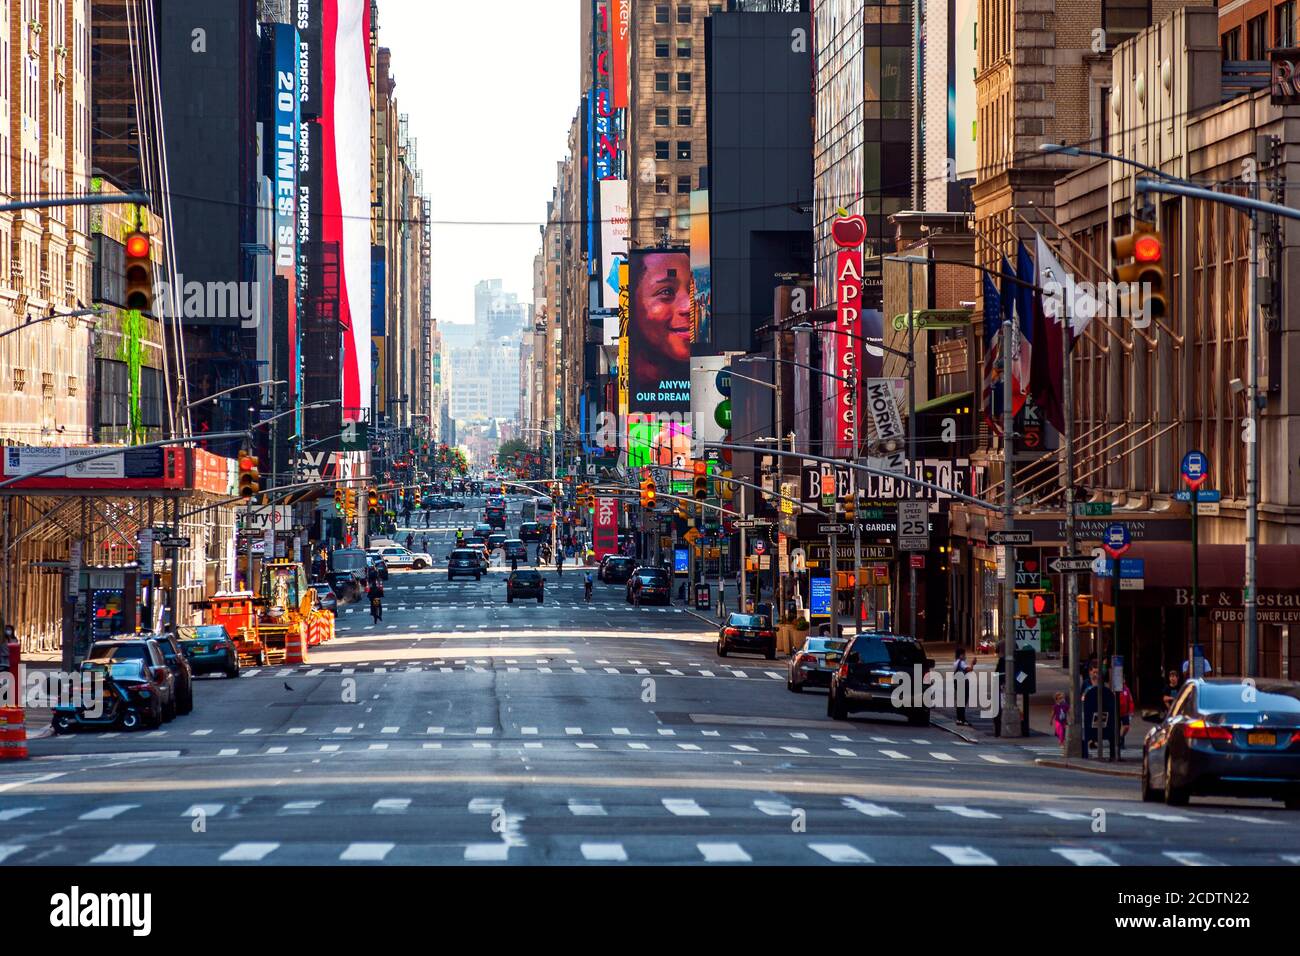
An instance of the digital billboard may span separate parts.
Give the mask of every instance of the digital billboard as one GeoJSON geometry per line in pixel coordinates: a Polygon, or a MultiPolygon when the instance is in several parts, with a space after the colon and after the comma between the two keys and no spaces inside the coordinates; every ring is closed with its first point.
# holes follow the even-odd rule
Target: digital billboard
{"type": "Polygon", "coordinates": [[[630,311],[628,355],[629,371],[629,412],[666,413],[680,416],[680,421],[687,421],[690,411],[690,370],[693,303],[690,258],[688,251],[680,249],[640,249],[629,252],[630,311]]]}
{"type": "Polygon", "coordinates": [[[712,324],[711,251],[709,206],[709,190],[694,190],[689,194],[690,214],[689,237],[695,311],[693,323],[693,342],[710,344],[713,340],[712,324]]]}

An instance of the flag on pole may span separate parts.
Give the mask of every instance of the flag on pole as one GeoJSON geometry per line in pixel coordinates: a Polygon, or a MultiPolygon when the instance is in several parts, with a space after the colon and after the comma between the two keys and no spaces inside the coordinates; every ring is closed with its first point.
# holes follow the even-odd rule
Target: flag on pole
{"type": "Polygon", "coordinates": [[[1030,393],[1046,419],[1059,433],[1064,431],[1062,335],[1069,335],[1072,348],[1074,337],[1069,290],[1073,288],[1072,278],[1067,284],[1064,270],[1041,235],[1036,233],[1035,250],[1042,292],[1033,294],[1035,301],[1033,315],[1035,349],[1032,356],[1030,393]],[[1066,322],[1070,322],[1071,329],[1067,331],[1066,322]]]}
{"type": "Polygon", "coordinates": [[[985,418],[991,429],[997,434],[1001,434],[1002,400],[1001,377],[999,368],[1002,339],[1001,326],[1003,319],[1003,301],[997,286],[986,271],[983,275],[984,323],[983,331],[984,341],[983,385],[981,403],[985,418]]]}
{"type": "Polygon", "coordinates": [[[1010,319],[1012,326],[1010,362],[1011,375],[1012,416],[1019,414],[1028,394],[1032,346],[1026,335],[1026,317],[1022,315],[1023,306],[1018,291],[1020,286],[1013,280],[1018,278],[1005,257],[1001,260],[1002,278],[1002,294],[1004,317],[1010,319]]]}

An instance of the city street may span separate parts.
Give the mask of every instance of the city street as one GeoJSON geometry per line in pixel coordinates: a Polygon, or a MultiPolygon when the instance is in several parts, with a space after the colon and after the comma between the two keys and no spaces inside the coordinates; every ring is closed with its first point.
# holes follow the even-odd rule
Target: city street
{"type": "MultiPolygon", "coordinates": [[[[632,608],[621,586],[598,584],[591,604],[583,602],[581,572],[571,569],[560,578],[549,570],[546,602],[505,603],[503,571],[449,585],[442,571],[391,572],[381,624],[356,602],[341,609],[337,638],[299,666],[246,669],[240,679],[200,678],[195,711],[153,732],[80,734],[32,741],[32,760],[0,769],[0,856],[6,864],[440,863],[606,863],[1211,865],[1300,863],[1300,816],[1259,801],[1201,801],[1177,810],[1141,803],[1134,780],[1035,766],[1041,744],[970,744],[942,727],[914,728],[892,715],[829,721],[822,692],[788,693],[783,662],[715,653],[713,629],[680,606],[632,608]]],[[[455,533],[451,514],[433,550],[441,562],[455,533]]]]}

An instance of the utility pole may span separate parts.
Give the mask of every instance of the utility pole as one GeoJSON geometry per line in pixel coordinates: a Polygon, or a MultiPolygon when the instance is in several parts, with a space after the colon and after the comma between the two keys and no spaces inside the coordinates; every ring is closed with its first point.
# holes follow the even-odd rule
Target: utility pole
{"type": "MultiPolygon", "coordinates": [[[[1062,397],[1065,452],[1064,467],[1065,555],[1071,556],[1076,553],[1075,505],[1074,486],[1075,464],[1073,442],[1074,424],[1073,393],[1070,340],[1070,311],[1064,307],[1059,310],[1059,318],[1062,324],[1061,338],[1063,387],[1062,397]]],[[[1074,572],[1063,575],[1066,593],[1064,621],[1068,652],[1068,665],[1070,669],[1065,752],[1066,756],[1083,757],[1083,745],[1078,702],[1081,698],[1077,614],[1078,577],[1074,572]]]]}
{"type": "MultiPolygon", "coordinates": [[[[1016,546],[1008,540],[1004,545],[1003,618],[1004,651],[1003,660],[1003,679],[1004,687],[1001,722],[1002,736],[1015,737],[1021,736],[1021,721],[1016,700],[1015,664],[1015,598],[1014,591],[1016,546]]],[[[1006,532],[1014,531],[1014,433],[1012,359],[1015,330],[1012,321],[1004,320],[1002,327],[1003,339],[1001,363],[1002,367],[1004,479],[1003,525],[1006,532]]]]}
{"type": "MultiPolygon", "coordinates": [[[[913,262],[907,261],[907,272],[908,376],[909,386],[908,448],[909,467],[918,471],[916,440],[917,426],[916,415],[915,368],[915,326],[913,318],[914,303],[913,282],[913,262]]],[[[917,629],[917,571],[915,563],[909,554],[909,611],[910,617],[909,634],[915,639],[920,639],[917,629]]]]}
{"type": "MultiPolygon", "coordinates": [[[[1258,212],[1253,209],[1249,211],[1250,221],[1249,270],[1248,281],[1249,307],[1248,314],[1246,388],[1245,393],[1248,406],[1249,435],[1246,444],[1246,498],[1245,583],[1243,601],[1245,624],[1245,654],[1244,673],[1250,677],[1258,676],[1258,618],[1257,573],[1259,470],[1258,444],[1259,436],[1258,361],[1259,310],[1258,294],[1259,268],[1258,249],[1259,227],[1258,212]]],[[[1258,177],[1250,185],[1251,198],[1258,200],[1258,177]]]]}

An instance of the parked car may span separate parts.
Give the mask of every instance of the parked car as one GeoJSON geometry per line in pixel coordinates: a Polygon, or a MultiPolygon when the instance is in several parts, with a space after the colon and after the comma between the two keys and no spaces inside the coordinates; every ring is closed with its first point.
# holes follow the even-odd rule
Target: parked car
{"type": "MultiPolygon", "coordinates": [[[[827,713],[833,719],[844,720],[852,713],[863,711],[897,713],[901,710],[892,700],[896,675],[905,675],[910,682],[914,676],[914,668],[920,664],[922,676],[934,666],[934,661],[925,657],[921,643],[910,637],[890,634],[864,633],[853,637],[845,650],[839,669],[832,677],[828,695],[827,713]]],[[[901,709],[911,724],[928,725],[930,721],[929,707],[901,709]]]]}
{"type": "Polygon", "coordinates": [[[452,551],[448,560],[447,575],[449,582],[459,576],[471,576],[480,581],[484,570],[480,553],[470,548],[458,548],[452,551]]]}
{"type": "Polygon", "coordinates": [[[545,580],[540,571],[529,569],[519,569],[511,572],[507,580],[507,602],[512,603],[517,598],[535,597],[538,603],[544,603],[545,580]]]}
{"type": "Polygon", "coordinates": [[[769,660],[776,658],[776,636],[770,618],[764,615],[736,613],[732,612],[719,630],[717,644],[717,655],[724,658],[731,652],[761,653],[769,660]]]}
{"type": "Polygon", "coordinates": [[[641,585],[640,599],[641,603],[658,603],[666,605],[671,603],[671,577],[667,569],[648,565],[636,568],[627,581],[626,592],[626,602],[633,603],[634,584],[639,580],[641,585]]]}
{"type": "Polygon", "coordinates": [[[635,559],[619,555],[610,555],[605,558],[600,566],[598,575],[601,581],[614,584],[627,582],[636,567],[635,559]]]}
{"type": "Polygon", "coordinates": [[[165,631],[149,635],[155,641],[161,650],[167,666],[175,676],[176,698],[176,712],[182,715],[191,713],[193,709],[193,672],[188,659],[176,636],[165,631]]]}
{"type": "Polygon", "coordinates": [[[1233,678],[1200,678],[1187,681],[1167,715],[1149,730],[1144,741],[1140,787],[1143,801],[1161,801],[1174,806],[1185,805],[1191,796],[1210,795],[1270,798],[1283,801],[1287,809],[1300,809],[1300,681],[1233,678]]]}
{"type": "Polygon", "coordinates": [[[53,708],[52,727],[55,734],[65,734],[77,729],[90,728],[122,729],[129,731],[144,727],[156,728],[165,720],[162,704],[164,693],[163,681],[156,672],[167,670],[151,668],[144,660],[125,659],[114,662],[84,661],[81,666],[81,673],[101,676],[103,682],[103,705],[92,709],[77,707],[74,703],[58,704],[53,708]]]}
{"type": "Polygon", "coordinates": [[[240,673],[237,649],[223,625],[178,626],[178,636],[182,648],[189,661],[193,675],[198,676],[213,673],[222,673],[228,678],[238,678],[240,673]]]}
{"type": "Polygon", "coordinates": [[[541,527],[537,521],[526,521],[520,524],[520,539],[526,542],[534,542],[543,540],[543,535],[541,527]]]}
{"type": "Polygon", "coordinates": [[[144,638],[118,638],[96,641],[90,649],[85,661],[107,665],[130,660],[141,661],[148,672],[150,679],[158,685],[162,720],[171,721],[178,713],[177,684],[175,673],[168,665],[161,648],[151,636],[144,638]]]}
{"type": "Polygon", "coordinates": [[[829,687],[833,675],[838,668],[840,660],[848,641],[821,637],[808,637],[801,648],[790,658],[787,667],[787,689],[793,692],[800,692],[807,686],[829,687]]]}
{"type": "Polygon", "coordinates": [[[527,561],[528,555],[527,545],[520,539],[506,539],[503,544],[505,555],[507,561],[514,559],[522,561],[527,561]]]}
{"type": "Polygon", "coordinates": [[[337,596],[328,582],[312,582],[310,586],[316,591],[319,605],[323,609],[328,610],[337,614],[338,606],[338,600],[337,596]]]}
{"type": "Polygon", "coordinates": [[[416,570],[422,570],[433,566],[433,559],[428,553],[411,551],[403,547],[395,546],[372,550],[371,553],[382,559],[389,568],[410,568],[416,570]]]}

